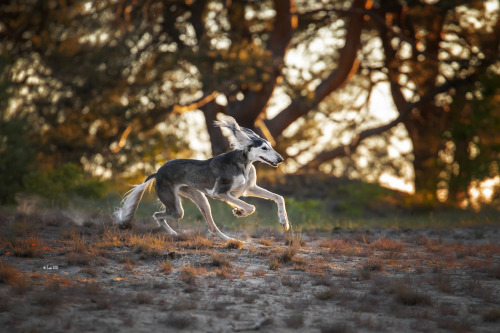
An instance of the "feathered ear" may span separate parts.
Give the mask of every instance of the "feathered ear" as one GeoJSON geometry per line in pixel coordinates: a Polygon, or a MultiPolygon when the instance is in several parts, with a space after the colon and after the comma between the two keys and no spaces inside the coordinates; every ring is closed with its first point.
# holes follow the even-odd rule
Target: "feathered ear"
{"type": "Polygon", "coordinates": [[[245,128],[243,129],[239,126],[233,117],[228,116],[224,116],[221,121],[214,121],[214,126],[224,128],[228,128],[231,132],[232,140],[230,140],[232,146],[238,149],[242,149],[251,144],[252,140],[250,136],[246,132],[251,131],[245,128]]]}

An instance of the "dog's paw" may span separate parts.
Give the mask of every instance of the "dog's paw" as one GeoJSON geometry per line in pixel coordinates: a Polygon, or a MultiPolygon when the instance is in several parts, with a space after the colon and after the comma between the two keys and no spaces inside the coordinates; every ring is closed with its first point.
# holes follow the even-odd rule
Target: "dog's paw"
{"type": "Polygon", "coordinates": [[[237,217],[241,217],[245,216],[245,211],[243,209],[239,208],[234,208],[232,212],[233,212],[233,216],[234,215],[237,217]]]}
{"type": "Polygon", "coordinates": [[[284,220],[280,219],[279,221],[280,223],[283,227],[285,231],[288,231],[290,227],[290,223],[289,223],[288,219],[284,220]]]}

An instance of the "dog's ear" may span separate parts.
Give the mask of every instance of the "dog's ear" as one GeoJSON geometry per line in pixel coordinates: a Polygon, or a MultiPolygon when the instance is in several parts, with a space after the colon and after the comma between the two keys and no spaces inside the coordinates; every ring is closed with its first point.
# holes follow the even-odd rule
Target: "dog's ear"
{"type": "Polygon", "coordinates": [[[257,135],[250,130],[245,128],[242,129],[237,123],[233,117],[228,116],[224,116],[224,118],[219,121],[214,121],[214,126],[224,128],[228,128],[231,132],[232,139],[231,141],[231,145],[238,149],[242,149],[251,144],[252,140],[247,131],[251,132],[255,135],[257,135]]]}

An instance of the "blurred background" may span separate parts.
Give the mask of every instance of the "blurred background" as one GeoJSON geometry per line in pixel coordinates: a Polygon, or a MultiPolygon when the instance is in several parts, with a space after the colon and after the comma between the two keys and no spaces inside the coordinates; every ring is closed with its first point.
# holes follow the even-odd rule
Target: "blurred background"
{"type": "Polygon", "coordinates": [[[400,211],[430,210],[442,207],[466,211],[495,210],[498,206],[500,143],[500,25],[498,1],[302,0],[210,0],[115,0],[99,1],[77,0],[11,0],[0,4],[0,205],[21,204],[36,194],[49,206],[67,205],[75,198],[94,200],[115,196],[103,210],[110,209],[131,182],[138,183],[171,158],[207,158],[229,150],[226,138],[211,123],[225,113],[275,144],[275,149],[286,158],[280,169],[257,167],[263,184],[286,195],[297,220],[330,225],[324,212],[362,217],[383,216],[400,211]]]}

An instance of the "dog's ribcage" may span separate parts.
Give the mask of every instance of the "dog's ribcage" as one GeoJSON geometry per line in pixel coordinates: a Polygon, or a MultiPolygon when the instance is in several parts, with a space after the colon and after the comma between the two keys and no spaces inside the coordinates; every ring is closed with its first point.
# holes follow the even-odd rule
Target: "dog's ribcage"
{"type": "Polygon", "coordinates": [[[254,166],[250,163],[245,163],[243,156],[238,156],[237,150],[229,153],[220,155],[212,159],[203,161],[189,160],[175,160],[168,162],[158,170],[157,183],[157,189],[161,191],[161,188],[173,186],[186,186],[194,188],[207,195],[213,197],[223,193],[229,193],[235,197],[242,196],[249,187],[255,185],[256,179],[256,174],[254,166]]]}

